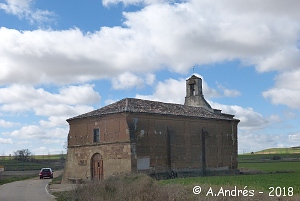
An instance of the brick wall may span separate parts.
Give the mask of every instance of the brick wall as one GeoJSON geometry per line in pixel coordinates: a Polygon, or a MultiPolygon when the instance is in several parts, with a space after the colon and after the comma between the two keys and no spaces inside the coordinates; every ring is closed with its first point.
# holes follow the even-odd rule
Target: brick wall
{"type": "Polygon", "coordinates": [[[129,137],[128,126],[126,120],[126,115],[121,113],[119,114],[113,114],[95,118],[76,119],[69,122],[70,130],[68,136],[68,146],[91,145],[95,144],[93,141],[93,135],[94,129],[100,129],[100,143],[98,144],[105,143],[109,143],[119,141],[128,141],[129,137]]]}
{"type": "MultiPolygon", "coordinates": [[[[161,172],[170,170],[170,169],[178,171],[195,170],[201,170],[203,166],[202,153],[202,128],[206,132],[205,137],[205,151],[206,167],[208,170],[219,169],[237,169],[237,121],[220,120],[174,116],[156,115],[135,113],[131,113],[127,119],[128,123],[136,122],[135,128],[131,127],[131,136],[132,142],[136,147],[136,151],[133,160],[140,158],[150,158],[150,168],[148,171],[142,170],[145,172],[161,172]]],[[[137,162],[132,162],[133,166],[137,162]]],[[[133,171],[137,167],[132,167],[133,171]]]]}
{"type": "Polygon", "coordinates": [[[91,158],[96,153],[100,153],[103,159],[104,178],[116,173],[129,172],[140,172],[155,173],[166,172],[173,170],[180,172],[197,170],[195,171],[201,171],[204,165],[207,170],[222,169],[237,169],[237,121],[197,118],[193,117],[151,114],[143,113],[126,113],[112,114],[100,117],[94,118],[75,119],[70,121],[70,129],[68,137],[68,152],[63,182],[67,184],[68,178],[77,177],[86,180],[91,180],[91,158]],[[93,143],[93,131],[96,127],[100,129],[100,143],[93,143]],[[205,130],[205,151],[202,145],[202,130],[205,130]],[[203,163],[203,149],[205,152],[205,166],[203,163]]]}

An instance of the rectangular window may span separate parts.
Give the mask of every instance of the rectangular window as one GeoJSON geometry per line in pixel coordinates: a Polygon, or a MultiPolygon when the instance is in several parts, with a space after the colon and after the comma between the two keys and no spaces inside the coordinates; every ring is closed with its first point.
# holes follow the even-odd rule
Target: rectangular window
{"type": "Polygon", "coordinates": [[[93,134],[93,142],[100,142],[100,129],[98,128],[96,129],[94,129],[93,134]]]}

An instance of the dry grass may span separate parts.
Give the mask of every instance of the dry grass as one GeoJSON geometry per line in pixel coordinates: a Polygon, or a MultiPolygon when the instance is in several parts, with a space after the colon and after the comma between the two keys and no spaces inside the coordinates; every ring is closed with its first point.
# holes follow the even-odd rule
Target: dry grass
{"type": "MultiPolygon", "coordinates": [[[[87,184],[79,185],[72,191],[68,193],[68,196],[57,200],[74,201],[122,201],[141,201],[139,200],[148,201],[168,201],[195,200],[216,201],[239,200],[243,201],[254,200],[276,201],[287,200],[294,201],[299,200],[299,197],[294,195],[291,197],[283,197],[279,198],[275,197],[269,197],[268,193],[263,194],[255,193],[253,197],[235,196],[222,196],[222,194],[215,196],[206,195],[211,186],[215,194],[220,190],[221,186],[203,185],[201,185],[202,193],[198,195],[194,195],[192,191],[193,185],[186,186],[178,184],[172,184],[162,185],[148,176],[141,174],[137,175],[121,175],[112,177],[100,182],[92,182],[87,184]]],[[[222,186],[225,189],[232,189],[235,187],[229,186],[222,186]]]]}
{"type": "Polygon", "coordinates": [[[147,175],[139,174],[140,175],[121,176],[117,176],[111,177],[101,182],[93,182],[83,185],[77,187],[73,192],[72,201],[98,201],[103,200],[108,201],[123,200],[127,200],[138,201],[143,200],[147,201],[154,200],[175,200],[185,200],[191,198],[187,190],[180,185],[169,185],[161,186],[154,180],[147,175]]]}

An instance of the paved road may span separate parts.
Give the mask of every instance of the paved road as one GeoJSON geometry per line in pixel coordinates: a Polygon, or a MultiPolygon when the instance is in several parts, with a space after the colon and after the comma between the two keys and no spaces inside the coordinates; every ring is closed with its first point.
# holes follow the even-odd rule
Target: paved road
{"type": "Polygon", "coordinates": [[[47,188],[47,184],[52,180],[50,179],[44,179],[34,178],[34,179],[19,181],[6,184],[0,186],[0,200],[3,201],[55,201],[54,196],[48,193],[47,188]]]}

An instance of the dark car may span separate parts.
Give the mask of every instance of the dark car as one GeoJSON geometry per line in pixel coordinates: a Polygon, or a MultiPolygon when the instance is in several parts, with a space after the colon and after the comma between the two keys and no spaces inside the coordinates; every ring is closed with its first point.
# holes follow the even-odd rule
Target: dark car
{"type": "Polygon", "coordinates": [[[52,180],[53,176],[53,172],[51,168],[42,168],[39,174],[41,180],[42,179],[46,177],[51,178],[52,180]]]}

